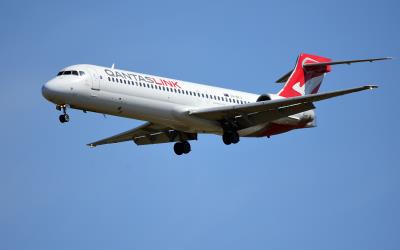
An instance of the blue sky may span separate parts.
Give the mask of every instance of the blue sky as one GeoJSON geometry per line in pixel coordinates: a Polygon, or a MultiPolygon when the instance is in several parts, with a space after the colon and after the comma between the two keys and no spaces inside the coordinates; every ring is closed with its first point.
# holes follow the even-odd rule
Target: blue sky
{"type": "Polygon", "coordinates": [[[71,123],[60,125],[55,107],[43,99],[40,92],[41,86],[62,68],[71,64],[86,63],[108,66],[115,62],[118,68],[259,93],[277,92],[281,86],[273,82],[293,67],[297,55],[301,52],[313,53],[339,60],[383,56],[399,57],[400,36],[398,26],[400,22],[398,1],[300,1],[115,1],[104,3],[97,1],[38,1],[1,1],[0,6],[0,25],[2,32],[0,43],[1,66],[0,103],[2,108],[0,154],[0,249],[17,249],[268,249],[400,249],[400,183],[399,156],[398,60],[336,67],[325,79],[320,91],[329,91],[373,83],[380,84],[379,89],[317,103],[318,128],[296,131],[266,139],[244,139],[237,145],[225,146],[218,136],[202,135],[192,145],[193,152],[183,157],[174,156],[170,144],[138,147],[131,142],[89,149],[86,143],[135,127],[143,122],[71,110],[71,123]]]}

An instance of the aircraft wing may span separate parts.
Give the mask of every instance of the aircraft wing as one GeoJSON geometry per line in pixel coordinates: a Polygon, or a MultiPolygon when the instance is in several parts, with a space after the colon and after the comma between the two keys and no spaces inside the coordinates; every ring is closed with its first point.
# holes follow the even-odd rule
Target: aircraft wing
{"type": "Polygon", "coordinates": [[[94,142],[87,144],[88,146],[93,147],[100,145],[130,141],[134,141],[138,145],[158,144],[159,143],[173,142],[181,140],[197,140],[197,134],[191,133],[182,132],[171,129],[165,126],[151,123],[148,122],[140,126],[122,133],[113,136],[94,142]]]}
{"type": "MultiPolygon", "coordinates": [[[[312,104],[314,102],[365,90],[377,88],[374,84],[361,87],[324,93],[280,99],[239,105],[233,105],[202,109],[194,110],[190,111],[188,114],[206,119],[219,121],[223,120],[240,119],[244,121],[248,120],[251,123],[270,122],[286,116],[306,111],[315,108],[312,104]]],[[[245,124],[242,128],[246,127],[245,124]]]]}

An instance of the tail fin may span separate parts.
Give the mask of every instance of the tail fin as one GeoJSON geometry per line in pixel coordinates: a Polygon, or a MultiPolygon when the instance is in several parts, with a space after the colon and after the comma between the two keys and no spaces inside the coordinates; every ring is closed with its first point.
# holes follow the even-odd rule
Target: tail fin
{"type": "Polygon", "coordinates": [[[300,96],[317,93],[322,82],[323,78],[325,74],[331,71],[331,65],[320,65],[316,64],[315,66],[311,65],[308,67],[304,67],[304,65],[309,64],[322,63],[331,62],[331,59],[314,55],[303,53],[299,55],[294,69],[291,73],[283,88],[282,88],[278,94],[283,97],[293,97],[300,96]]]}

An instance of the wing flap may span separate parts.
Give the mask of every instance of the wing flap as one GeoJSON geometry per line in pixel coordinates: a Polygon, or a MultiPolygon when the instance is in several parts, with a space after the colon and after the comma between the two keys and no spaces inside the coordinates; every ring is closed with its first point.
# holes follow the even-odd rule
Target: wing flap
{"type": "Polygon", "coordinates": [[[289,106],[302,104],[311,103],[335,97],[352,93],[372,89],[378,87],[374,85],[367,85],[361,87],[331,92],[316,94],[310,94],[310,95],[288,98],[252,103],[240,105],[234,105],[194,110],[189,112],[189,114],[203,118],[213,120],[220,120],[227,119],[244,116],[254,113],[262,112],[270,110],[283,108],[289,106]]]}
{"type": "Polygon", "coordinates": [[[130,141],[134,141],[138,145],[156,144],[161,143],[172,142],[180,140],[197,140],[197,134],[182,132],[171,129],[165,126],[151,123],[146,123],[138,127],[116,135],[94,142],[86,144],[91,147],[95,147],[100,145],[130,141]]]}
{"type": "Polygon", "coordinates": [[[311,103],[305,103],[301,104],[293,105],[281,108],[275,109],[270,110],[256,113],[250,116],[249,119],[253,122],[248,127],[263,123],[270,122],[286,117],[310,110],[315,109],[315,106],[311,103]]]}
{"type": "Polygon", "coordinates": [[[302,104],[294,105],[282,108],[269,110],[250,114],[246,114],[241,116],[237,116],[235,119],[237,123],[237,126],[239,130],[245,129],[256,125],[274,121],[279,119],[310,110],[314,109],[316,107],[311,103],[302,104]]]}
{"type": "Polygon", "coordinates": [[[169,130],[171,131],[167,131],[158,133],[149,134],[137,137],[133,139],[136,144],[139,145],[143,145],[156,144],[173,142],[185,140],[187,141],[192,140],[197,140],[197,134],[193,133],[180,132],[175,130],[169,130]]]}
{"type": "Polygon", "coordinates": [[[94,142],[87,144],[87,145],[91,147],[95,147],[99,145],[115,143],[123,142],[131,140],[137,135],[139,135],[151,127],[152,123],[146,123],[138,127],[116,135],[94,142]]]}

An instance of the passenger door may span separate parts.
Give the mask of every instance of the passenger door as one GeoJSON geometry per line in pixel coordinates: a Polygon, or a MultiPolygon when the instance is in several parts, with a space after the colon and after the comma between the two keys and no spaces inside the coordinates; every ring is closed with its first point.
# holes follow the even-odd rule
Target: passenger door
{"type": "Polygon", "coordinates": [[[100,75],[95,71],[97,70],[92,69],[91,71],[92,85],[91,89],[94,90],[95,90],[99,91],[100,89],[100,75]]]}

